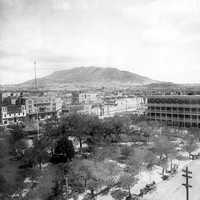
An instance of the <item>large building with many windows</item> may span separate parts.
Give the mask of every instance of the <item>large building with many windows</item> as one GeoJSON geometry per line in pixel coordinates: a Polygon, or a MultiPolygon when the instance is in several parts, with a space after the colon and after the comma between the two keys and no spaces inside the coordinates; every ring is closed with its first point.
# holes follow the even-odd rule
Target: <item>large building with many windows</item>
{"type": "Polygon", "coordinates": [[[56,98],[47,96],[31,96],[26,99],[26,106],[27,116],[30,118],[35,118],[44,119],[48,117],[50,117],[56,115],[59,110],[60,110],[61,113],[62,103],[62,102],[60,98],[56,98]]]}
{"type": "Polygon", "coordinates": [[[148,119],[167,123],[167,125],[185,127],[187,128],[192,127],[196,127],[200,128],[200,95],[161,95],[159,96],[149,96],[147,99],[147,113],[148,119]]]}

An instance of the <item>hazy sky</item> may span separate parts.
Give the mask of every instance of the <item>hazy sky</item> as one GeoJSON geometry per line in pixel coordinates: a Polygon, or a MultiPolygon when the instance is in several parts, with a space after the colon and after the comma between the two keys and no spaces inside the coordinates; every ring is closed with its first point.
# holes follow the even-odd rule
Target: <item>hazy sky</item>
{"type": "Polygon", "coordinates": [[[78,66],[91,66],[116,67],[120,69],[127,70],[159,80],[178,82],[200,82],[200,0],[0,0],[0,83],[12,83],[21,82],[33,78],[34,74],[33,60],[37,59],[38,76],[43,76],[56,70],[72,68],[78,66]]]}

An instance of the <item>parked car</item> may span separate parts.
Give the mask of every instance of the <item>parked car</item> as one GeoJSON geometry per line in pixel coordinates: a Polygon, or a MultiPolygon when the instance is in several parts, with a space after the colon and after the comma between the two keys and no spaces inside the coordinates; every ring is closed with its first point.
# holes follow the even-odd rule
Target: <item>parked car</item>
{"type": "Polygon", "coordinates": [[[169,179],[169,175],[163,175],[162,178],[164,180],[168,180],[169,179]]]}
{"type": "Polygon", "coordinates": [[[155,189],[156,189],[156,184],[154,180],[151,184],[146,184],[146,186],[142,189],[140,189],[140,193],[139,196],[142,196],[155,189]]]}

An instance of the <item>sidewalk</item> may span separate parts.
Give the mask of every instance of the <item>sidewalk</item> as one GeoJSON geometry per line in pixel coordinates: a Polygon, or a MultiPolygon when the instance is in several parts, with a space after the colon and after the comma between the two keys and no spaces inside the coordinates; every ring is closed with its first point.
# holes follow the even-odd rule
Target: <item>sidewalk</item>
{"type": "MultiPolygon", "coordinates": [[[[186,195],[185,193],[185,189],[182,185],[185,181],[184,177],[182,175],[182,171],[179,171],[177,175],[169,180],[170,181],[164,181],[157,185],[157,189],[153,192],[144,196],[143,200],[184,200],[186,195]]],[[[192,171],[192,179],[189,180],[189,182],[192,186],[192,188],[190,190],[190,200],[200,200],[200,160],[192,160],[188,165],[190,171],[192,171]]]]}

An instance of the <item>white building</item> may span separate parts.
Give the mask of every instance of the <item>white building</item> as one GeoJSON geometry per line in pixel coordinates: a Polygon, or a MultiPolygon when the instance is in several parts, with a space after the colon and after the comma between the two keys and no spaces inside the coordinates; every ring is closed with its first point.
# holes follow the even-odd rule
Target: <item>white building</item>
{"type": "Polygon", "coordinates": [[[13,105],[15,104],[11,105],[2,106],[2,123],[5,125],[16,123],[24,121],[24,120],[26,116],[26,110],[25,105],[13,105]]]}
{"type": "Polygon", "coordinates": [[[89,93],[80,93],[79,96],[79,103],[82,104],[87,104],[96,103],[100,101],[100,98],[98,93],[94,93],[90,92],[91,93],[87,92],[89,93]]]}
{"type": "Polygon", "coordinates": [[[33,97],[28,97],[26,100],[26,105],[27,115],[29,115],[29,117],[33,117],[31,116],[38,117],[35,115],[39,115],[39,118],[45,118],[49,117],[53,115],[56,115],[59,110],[61,111],[62,106],[62,102],[60,98],[56,98],[47,96],[31,96],[33,97]]]}
{"type": "Polygon", "coordinates": [[[144,98],[140,97],[127,98],[123,97],[125,98],[118,98],[110,100],[101,104],[91,105],[90,111],[89,109],[90,114],[94,114],[101,118],[112,117],[117,114],[128,113],[136,114],[140,115],[145,113],[146,107],[146,101],[144,98]]]}

